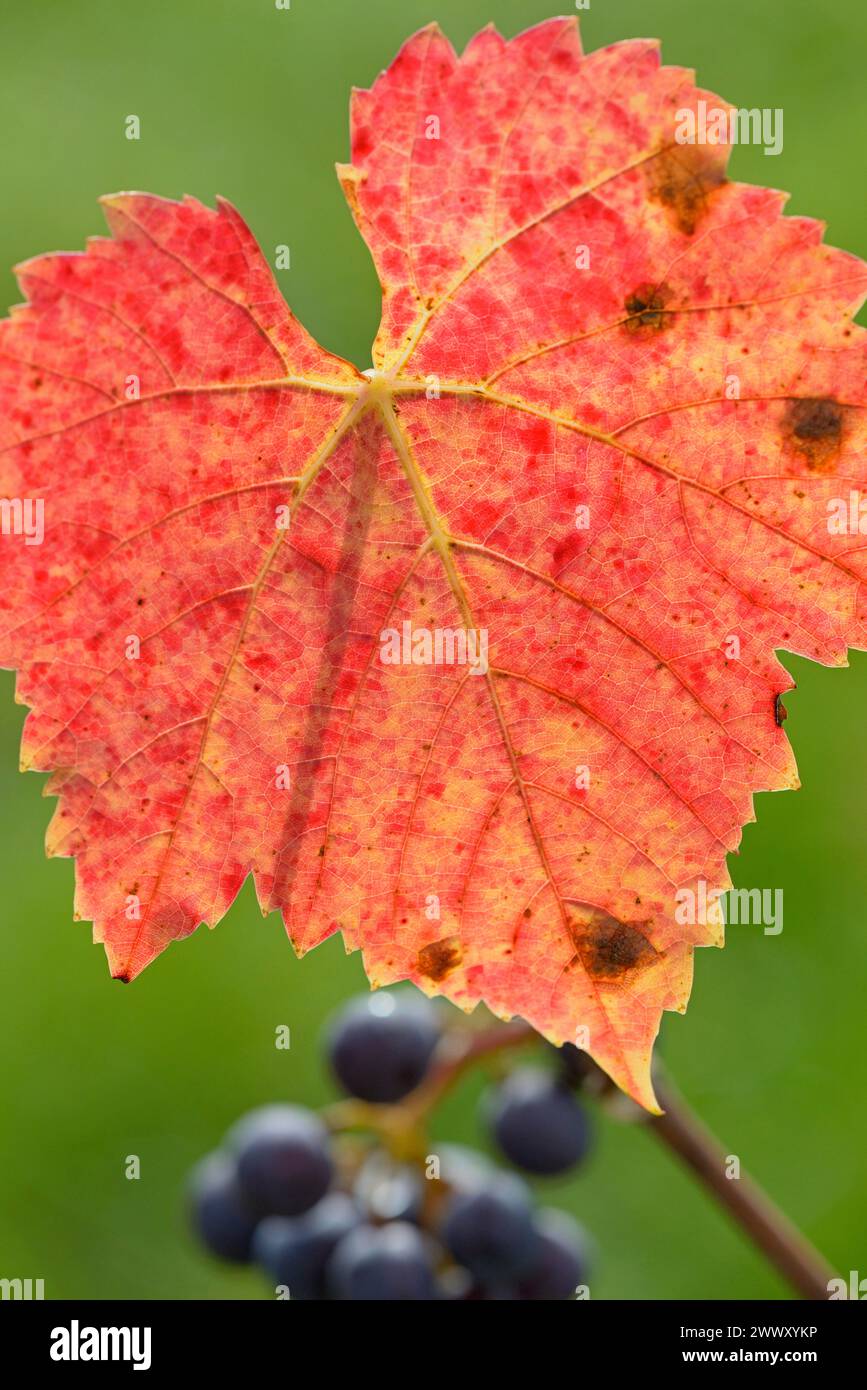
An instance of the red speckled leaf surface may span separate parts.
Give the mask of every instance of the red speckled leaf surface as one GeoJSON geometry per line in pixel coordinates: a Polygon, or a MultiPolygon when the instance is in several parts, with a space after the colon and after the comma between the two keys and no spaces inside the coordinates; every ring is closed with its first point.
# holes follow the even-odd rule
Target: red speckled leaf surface
{"type": "Polygon", "coordinates": [[[757,791],[798,785],[777,697],[792,684],[774,649],[837,665],[865,641],[862,543],[828,528],[829,506],[865,481],[865,336],[851,321],[867,290],[867,267],[823,243],[820,223],[782,215],[783,195],[726,180],[727,147],[677,143],[677,113],[715,99],[641,40],[583,56],[575,20],[551,20],[509,42],[485,29],[459,59],[435,25],[414,36],[370,90],[353,94],[351,162],[339,175],[383,285],[383,319],[367,374],[319,349],[292,317],[250,232],[234,209],[125,193],[104,201],[112,238],[94,238],[84,255],[46,255],[19,268],[26,303],[0,329],[0,497],[44,501],[42,544],[3,526],[0,661],[19,670],[18,696],[27,706],[23,766],[51,772],[50,853],[76,856],[76,914],[93,921],[115,976],[130,980],[169,943],[221,918],[250,872],[264,911],[279,909],[302,953],[340,928],[376,985],[409,977],[427,991],[525,1018],[554,1042],[577,1039],[629,1093],[653,1108],[650,1055],[663,1010],[686,1007],[694,946],[721,942],[719,926],[679,921],[677,893],[702,881],[721,889],[757,791]]]}

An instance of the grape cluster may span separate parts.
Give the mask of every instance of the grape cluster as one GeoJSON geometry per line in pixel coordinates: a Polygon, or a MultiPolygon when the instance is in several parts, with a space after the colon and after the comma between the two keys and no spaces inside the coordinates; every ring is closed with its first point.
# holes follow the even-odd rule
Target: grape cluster
{"type": "MultiPolygon", "coordinates": [[[[479,1151],[452,1144],[408,1144],[401,1103],[420,1094],[443,1041],[441,1015],[420,993],[385,991],[350,1002],[331,1025],[326,1044],[330,1066],[343,1091],[363,1104],[361,1127],[369,1123],[379,1141],[365,1140],[301,1107],[277,1103],[250,1112],[230,1130],[221,1148],[198,1163],[190,1179],[191,1220],[200,1239],[210,1252],[228,1261],[256,1263],[280,1297],[305,1300],[565,1300],[588,1279],[588,1238],[573,1219],[557,1209],[536,1208],[527,1182],[513,1170],[499,1167],[479,1151]]],[[[494,1142],[510,1165],[534,1176],[567,1173],[584,1159],[592,1142],[586,1112],[575,1095],[568,1050],[562,1050],[555,1067],[519,1067],[483,1097],[482,1110],[494,1142]]]]}

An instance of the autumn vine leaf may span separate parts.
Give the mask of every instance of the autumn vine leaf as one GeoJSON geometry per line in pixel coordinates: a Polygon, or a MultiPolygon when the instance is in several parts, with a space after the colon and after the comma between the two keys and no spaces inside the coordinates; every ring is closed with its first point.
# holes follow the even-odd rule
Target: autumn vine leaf
{"type": "Polygon", "coordinates": [[[338,174],[383,285],[383,319],[367,373],[321,350],[289,313],[252,235],[235,209],[126,193],[103,200],[111,237],[18,268],[26,301],[0,329],[0,495],[4,500],[1,661],[18,670],[18,698],[28,705],[22,765],[52,773],[49,853],[76,857],[76,911],[105,945],[114,977],[131,980],[169,943],[221,918],[251,872],[263,911],[280,910],[299,953],[340,929],[376,985],[407,978],[460,1004],[523,1017],[552,1041],[578,1040],[626,1090],[653,1109],[650,1057],[662,1010],[686,1008],[694,947],[722,941],[714,922],[682,920],[679,894],[702,883],[721,889],[756,791],[797,786],[779,698],[792,683],[774,649],[844,665],[848,646],[864,646],[864,545],[828,516],[865,482],[865,336],[851,321],[867,290],[867,266],[823,244],[819,223],[782,215],[783,195],[726,179],[727,144],[679,143],[678,120],[704,102],[729,110],[641,40],[583,56],[574,19],[549,21],[508,42],[487,28],[458,57],[435,25],[415,35],[370,90],[353,93],[351,160],[338,174]]]}

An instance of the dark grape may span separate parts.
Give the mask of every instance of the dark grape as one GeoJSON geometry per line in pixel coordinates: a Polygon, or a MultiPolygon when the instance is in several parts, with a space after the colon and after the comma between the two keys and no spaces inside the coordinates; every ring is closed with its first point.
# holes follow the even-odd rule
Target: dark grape
{"type": "Polygon", "coordinates": [[[353,1001],[338,1015],[329,1032],[328,1053],[332,1068],[340,1084],[349,1094],[370,1102],[392,1103],[401,1099],[416,1087],[425,1075],[440,1034],[439,1024],[434,1008],[423,996],[381,992],[353,1001]]]}
{"type": "Polygon", "coordinates": [[[302,1301],[326,1298],[325,1273],[327,1261],[340,1240],[361,1223],[362,1218],[358,1206],[344,1193],[333,1193],[326,1196],[310,1210],[299,1217],[267,1216],[257,1227],[253,1242],[253,1257],[275,1284],[287,1286],[290,1299],[302,1301]]]}
{"type": "Polygon", "coordinates": [[[443,1239],[457,1261],[468,1269],[482,1283],[493,1285],[507,1284],[526,1270],[534,1258],[538,1239],[534,1225],[530,1195],[523,1183],[512,1174],[491,1172],[482,1188],[457,1192],[449,1202],[442,1228],[443,1239]]]}
{"type": "Polygon", "coordinates": [[[353,1191],[355,1198],[374,1222],[397,1221],[419,1222],[423,1205],[423,1178],[419,1170],[393,1161],[389,1156],[381,1151],[375,1151],[363,1163],[354,1182],[353,1191]]]}
{"type": "Polygon", "coordinates": [[[342,1300],[373,1301],[429,1301],[438,1297],[429,1244],[417,1228],[408,1223],[395,1222],[382,1227],[360,1226],[339,1242],[328,1264],[328,1281],[334,1297],[342,1300]]]}
{"type": "Polygon", "coordinates": [[[534,1174],[547,1175],[562,1173],[573,1167],[585,1156],[590,1144],[590,1131],[586,1113],[571,1091],[552,1075],[542,1070],[523,1068],[512,1073],[494,1094],[491,1110],[491,1122],[494,1135],[505,1156],[514,1164],[534,1174]]]}
{"type": "Polygon", "coordinates": [[[302,1108],[289,1105],[272,1105],[250,1112],[230,1132],[228,1143],[237,1160],[239,1181],[248,1201],[262,1214],[298,1215],[313,1206],[327,1192],[332,1176],[332,1165],[328,1147],[328,1132],[316,1115],[302,1108]]]}
{"type": "Polygon", "coordinates": [[[536,1215],[538,1242],[536,1257],[520,1282],[518,1296],[525,1300],[565,1300],[570,1298],[578,1285],[586,1283],[588,1264],[587,1240],[581,1226],[565,1213],[555,1209],[544,1209],[536,1215]]]}
{"type": "Polygon", "coordinates": [[[257,1217],[247,1203],[239,1183],[236,1164],[227,1154],[216,1152],[201,1160],[190,1175],[189,1192],[191,1220],[196,1233],[210,1251],[221,1258],[244,1263],[250,1258],[251,1248],[257,1217]]]}

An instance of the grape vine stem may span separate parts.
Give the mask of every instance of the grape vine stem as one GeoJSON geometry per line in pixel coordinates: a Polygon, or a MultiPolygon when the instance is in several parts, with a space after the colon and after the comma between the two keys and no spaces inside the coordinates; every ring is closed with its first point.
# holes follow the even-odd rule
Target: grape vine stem
{"type": "MultiPolygon", "coordinates": [[[[588,1055],[580,1054],[584,1086],[615,1114],[619,1111],[640,1122],[686,1166],[800,1297],[815,1301],[828,1299],[828,1284],[835,1274],[826,1261],[753,1179],[742,1172],[738,1178],[727,1178],[728,1154],[665,1075],[654,1074],[654,1085],[663,1113],[652,1116],[627,1099],[588,1055]]],[[[475,1063],[503,1050],[540,1043],[539,1033],[520,1020],[481,1029],[467,1028],[447,1033],[427,1078],[400,1106],[360,1107],[349,1101],[332,1109],[336,1128],[345,1122],[366,1124],[397,1137],[404,1149],[415,1147],[407,1138],[419,1135],[430,1112],[475,1063]]]]}

